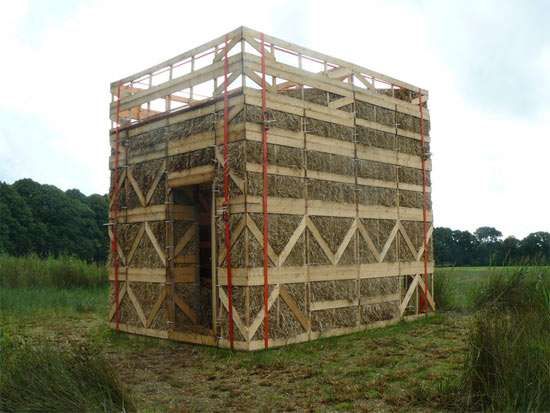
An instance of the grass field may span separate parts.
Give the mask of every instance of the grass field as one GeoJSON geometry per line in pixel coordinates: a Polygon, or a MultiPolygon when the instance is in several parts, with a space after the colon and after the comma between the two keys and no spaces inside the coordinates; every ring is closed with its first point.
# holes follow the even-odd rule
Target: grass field
{"type": "MultiPolygon", "coordinates": [[[[454,393],[461,378],[467,355],[468,333],[473,321],[470,312],[476,287],[497,270],[484,268],[438,269],[438,274],[445,283],[446,294],[445,305],[450,311],[415,321],[380,329],[262,352],[242,353],[115,333],[108,329],[106,321],[108,292],[103,283],[59,288],[45,285],[33,288],[14,285],[0,289],[0,323],[2,336],[23,337],[30,343],[51,343],[60,348],[86,343],[98,349],[113,367],[141,411],[216,411],[220,410],[241,411],[345,410],[382,411],[423,411],[462,410],[454,393]]],[[[527,278],[550,277],[550,268],[533,267],[528,270],[527,278]]],[[[504,272],[514,272],[508,268],[504,272]]]]}

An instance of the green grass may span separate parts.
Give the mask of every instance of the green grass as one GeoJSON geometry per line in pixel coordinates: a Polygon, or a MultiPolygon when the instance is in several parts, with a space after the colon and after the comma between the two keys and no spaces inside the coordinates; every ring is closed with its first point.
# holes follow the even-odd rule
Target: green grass
{"type": "Polygon", "coordinates": [[[82,312],[105,312],[108,300],[108,291],[107,287],[84,288],[62,289],[51,287],[34,287],[32,288],[0,288],[0,313],[6,315],[11,314],[15,316],[25,314],[33,314],[44,311],[55,312],[69,311],[82,312]]]}
{"type": "Polygon", "coordinates": [[[26,288],[33,287],[78,288],[103,287],[107,285],[108,279],[108,274],[105,266],[87,263],[79,259],[71,257],[63,257],[42,259],[34,255],[23,257],[15,257],[4,255],[0,255],[0,287],[5,288],[12,288],[21,287],[26,288]]]}
{"type": "MultiPolygon", "coordinates": [[[[104,281],[97,287],[77,287],[74,282],[64,283],[72,287],[57,288],[48,281],[30,288],[19,286],[0,288],[0,329],[10,336],[23,337],[29,343],[46,343],[65,348],[67,341],[89,344],[100,351],[102,357],[116,372],[117,378],[125,384],[139,409],[145,411],[205,411],[209,410],[248,411],[293,411],[297,410],[330,411],[368,410],[373,411],[462,411],[467,408],[490,409],[493,404],[479,400],[468,388],[465,373],[474,371],[471,363],[473,335],[479,328],[476,313],[492,300],[480,300],[480,291],[487,291],[494,276],[502,273],[504,280],[509,279],[517,269],[458,268],[437,268],[436,273],[436,300],[446,294],[445,299],[438,303],[442,311],[434,316],[381,329],[370,330],[346,336],[329,338],[272,350],[249,353],[197,346],[114,332],[107,325],[108,292],[104,281]]],[[[526,270],[525,280],[549,279],[550,267],[533,267],[526,270]]],[[[547,353],[541,352],[536,358],[548,361],[547,353]]],[[[101,277],[101,271],[95,276],[91,268],[88,278],[101,277]]],[[[5,285],[0,271],[0,285],[5,285]]],[[[498,295],[495,290],[486,297],[498,295]]]]}
{"type": "Polygon", "coordinates": [[[494,275],[479,288],[474,303],[477,310],[469,335],[468,350],[464,374],[465,393],[468,397],[467,403],[474,409],[497,411],[550,411],[550,272],[543,272],[535,278],[522,269],[511,275],[494,275]]]}
{"type": "Polygon", "coordinates": [[[0,412],[38,412],[73,411],[96,412],[135,411],[135,406],[111,366],[101,353],[84,345],[59,346],[48,342],[30,343],[0,335],[0,412]]]}
{"type": "Polygon", "coordinates": [[[477,293],[484,283],[494,277],[500,276],[505,277],[513,276],[517,271],[522,270],[528,280],[535,280],[540,277],[544,277],[550,280],[550,266],[538,266],[520,267],[514,266],[512,267],[450,267],[436,268],[435,275],[435,298],[438,305],[442,310],[447,311],[471,312],[475,306],[475,301],[477,293]],[[442,297],[442,303],[438,302],[442,297]]]}

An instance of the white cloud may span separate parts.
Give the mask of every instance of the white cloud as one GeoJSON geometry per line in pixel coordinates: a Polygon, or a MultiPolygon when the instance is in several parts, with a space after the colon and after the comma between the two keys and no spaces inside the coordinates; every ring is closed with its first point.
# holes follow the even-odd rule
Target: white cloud
{"type": "MultiPolygon", "coordinates": [[[[464,21],[436,20],[450,16],[432,2],[339,1],[285,2],[269,5],[251,1],[236,2],[116,1],[97,0],[85,2],[68,16],[41,32],[39,41],[30,46],[20,28],[32,7],[28,2],[11,2],[0,15],[0,46],[9,63],[0,66],[0,79],[6,79],[0,104],[4,117],[16,114],[30,124],[4,122],[0,127],[1,179],[31,178],[65,188],[77,187],[86,192],[106,192],[108,180],[107,159],[109,83],[182,52],[243,24],[332,55],[346,59],[430,90],[434,165],[434,203],[436,224],[472,230],[481,225],[494,225],[507,234],[523,235],[534,230],[550,230],[545,205],[550,204],[550,191],[544,190],[549,172],[544,160],[549,150],[550,134],[543,117],[550,114],[547,106],[537,117],[504,116],[493,108],[480,106],[487,91],[476,90],[477,95],[463,93],[462,84],[465,74],[441,47],[445,40],[466,35],[467,25],[464,21]]],[[[549,72],[550,53],[547,43],[533,63],[549,72]]],[[[470,50],[478,47],[470,41],[454,43],[470,50]]],[[[549,88],[548,76],[540,80],[542,88],[549,88]]],[[[503,88],[502,99],[512,99],[503,88]]]]}

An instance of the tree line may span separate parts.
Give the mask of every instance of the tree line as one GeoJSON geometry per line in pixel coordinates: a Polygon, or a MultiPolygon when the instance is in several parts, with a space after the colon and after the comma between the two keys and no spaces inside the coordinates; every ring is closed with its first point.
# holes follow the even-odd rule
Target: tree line
{"type": "Polygon", "coordinates": [[[468,231],[454,230],[443,227],[434,228],[434,256],[436,264],[442,266],[484,266],[491,265],[495,266],[512,265],[550,265],[550,233],[541,231],[532,233],[520,240],[512,235],[504,239],[500,231],[492,227],[479,227],[473,234],[468,231]]]}
{"type": "MultiPolygon", "coordinates": [[[[108,255],[109,243],[105,224],[108,219],[108,195],[93,194],[88,197],[76,189],[63,191],[51,185],[42,185],[30,179],[23,179],[10,184],[0,182],[0,253],[18,256],[32,254],[47,256],[72,255],[87,261],[105,262],[108,255]]],[[[491,227],[480,227],[474,233],[442,227],[434,229],[434,257],[437,265],[468,266],[550,264],[550,232],[534,232],[520,240],[514,237],[503,238],[501,232],[491,227]]]]}
{"type": "Polygon", "coordinates": [[[30,179],[23,179],[10,184],[0,182],[0,253],[17,256],[36,254],[42,257],[65,255],[75,256],[87,261],[106,262],[109,242],[105,225],[108,215],[108,195],[93,194],[88,197],[75,188],[64,192],[53,185],[42,185],[30,179]]]}

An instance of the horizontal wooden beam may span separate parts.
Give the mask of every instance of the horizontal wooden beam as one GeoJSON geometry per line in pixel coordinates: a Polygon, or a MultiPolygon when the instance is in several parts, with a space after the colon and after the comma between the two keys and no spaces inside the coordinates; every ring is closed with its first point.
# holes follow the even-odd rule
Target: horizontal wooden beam
{"type": "MultiPolygon", "coordinates": [[[[164,221],[166,218],[166,206],[163,204],[146,207],[135,208],[124,210],[125,209],[120,210],[117,216],[117,221],[119,224],[126,223],[132,223],[156,221],[164,221]]],[[[173,205],[171,215],[173,219],[184,219],[192,213],[192,207],[184,205],[173,205]]],[[[110,216],[111,220],[113,218],[111,214],[110,216]]]]}
{"type": "MultiPolygon", "coordinates": [[[[358,208],[359,218],[386,219],[398,219],[410,221],[423,221],[423,212],[422,208],[389,207],[373,205],[367,205],[359,204],[358,208]]],[[[356,214],[356,205],[353,203],[343,203],[308,199],[307,206],[308,215],[312,215],[355,218],[356,214]]],[[[271,214],[280,214],[305,215],[306,209],[306,199],[268,197],[268,212],[271,214]]],[[[262,198],[258,196],[249,196],[245,200],[244,196],[238,196],[231,199],[230,208],[230,213],[243,213],[247,212],[258,213],[262,213],[262,198]]],[[[431,212],[426,216],[431,223],[432,216],[431,212]]],[[[222,199],[220,198],[216,201],[221,206],[222,199]]]]}
{"type": "Polygon", "coordinates": [[[204,165],[176,172],[168,173],[168,185],[171,187],[176,187],[188,185],[193,185],[203,183],[207,183],[213,181],[215,174],[215,165],[204,165]]]}
{"type": "MultiPolygon", "coordinates": [[[[354,265],[321,265],[299,266],[277,267],[270,268],[269,277],[270,284],[282,284],[303,283],[309,281],[319,281],[348,280],[357,279],[358,273],[360,279],[383,278],[405,275],[411,275],[423,273],[424,269],[424,265],[422,261],[413,261],[409,262],[389,262],[354,265]]],[[[233,285],[247,286],[263,285],[263,267],[255,267],[253,268],[233,268],[233,285]]],[[[223,267],[218,267],[218,281],[220,285],[227,285],[226,269],[223,267]]],[[[432,274],[434,267],[434,263],[430,262],[428,266],[428,272],[432,274]]]]}
{"type": "MultiPolygon", "coordinates": [[[[119,281],[121,282],[125,281],[136,282],[159,283],[163,283],[167,281],[166,274],[166,268],[151,268],[119,267],[119,281]]],[[[195,281],[196,273],[196,268],[193,266],[189,266],[185,267],[174,267],[173,272],[174,278],[176,283],[190,283],[195,281]]],[[[109,268],[109,280],[114,282],[114,272],[113,268],[109,268]]]]}

